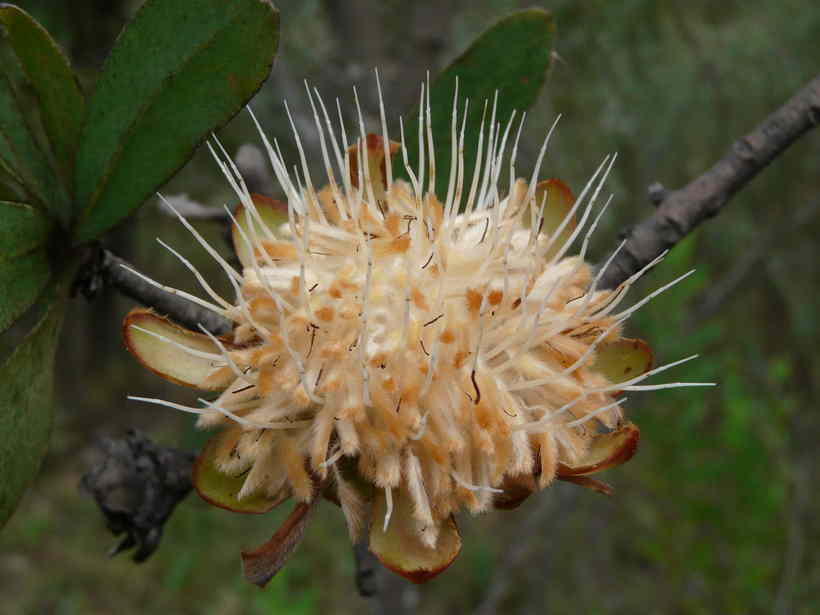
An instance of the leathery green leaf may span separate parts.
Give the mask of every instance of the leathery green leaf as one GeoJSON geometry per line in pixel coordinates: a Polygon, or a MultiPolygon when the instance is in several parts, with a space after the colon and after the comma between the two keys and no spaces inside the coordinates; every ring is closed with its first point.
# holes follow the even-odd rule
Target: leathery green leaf
{"type": "Polygon", "coordinates": [[[48,156],[32,132],[32,121],[23,110],[31,105],[21,97],[22,91],[13,84],[9,74],[9,65],[4,57],[0,75],[0,170],[10,175],[24,187],[27,198],[50,211],[56,216],[65,220],[68,212],[68,201],[66,193],[57,179],[48,156]]]}
{"type": "Polygon", "coordinates": [[[51,225],[50,221],[38,210],[30,205],[22,203],[0,201],[0,262],[8,260],[16,256],[27,253],[45,244],[51,225]]]}
{"type": "Polygon", "coordinates": [[[14,172],[4,166],[2,157],[0,155],[0,200],[5,201],[17,202],[25,200],[25,191],[22,187],[21,182],[14,172]]]}
{"type": "Polygon", "coordinates": [[[40,248],[7,262],[0,262],[0,286],[3,290],[0,300],[0,332],[4,331],[35,302],[37,298],[46,286],[51,276],[51,272],[47,254],[44,248],[40,248]]]}
{"type": "Polygon", "coordinates": [[[84,114],[84,97],[68,60],[46,30],[27,13],[14,5],[0,5],[0,25],[5,29],[9,42],[30,85],[37,98],[44,128],[52,145],[55,156],[67,179],[70,172],[84,114]]]}
{"type": "MultiPolygon", "coordinates": [[[[488,101],[486,124],[489,124],[494,96],[498,91],[498,102],[495,119],[504,129],[514,109],[518,118],[535,102],[544,83],[551,58],[554,27],[551,14],[541,9],[529,9],[518,12],[501,20],[482,34],[466,51],[443,71],[431,84],[430,98],[432,129],[435,145],[436,194],[442,201],[446,197],[451,165],[451,125],[454,93],[457,79],[461,113],[465,99],[469,99],[470,110],[467,120],[464,149],[464,170],[465,196],[469,191],[469,183],[472,179],[484,103],[488,101]]],[[[405,124],[405,135],[411,168],[415,171],[418,165],[418,109],[405,124]]],[[[406,176],[403,160],[397,156],[394,160],[394,171],[399,176],[406,176]]],[[[487,129],[485,125],[484,147],[487,143],[487,129]]],[[[458,118],[458,129],[461,125],[461,114],[458,118]]],[[[510,139],[515,138],[514,127],[510,139]]]]}
{"type": "Polygon", "coordinates": [[[84,208],[76,230],[76,240],[90,240],[115,225],[151,195],[185,163],[202,140],[241,109],[268,76],[278,44],[278,12],[268,0],[189,0],[182,2],[147,0],[117,41],[91,98],[77,158],[75,179],[78,200],[84,208]]]}
{"type": "Polygon", "coordinates": [[[45,244],[52,224],[42,211],[26,204],[0,201],[0,288],[4,289],[0,297],[0,332],[4,331],[18,317],[32,305],[50,278],[50,268],[45,244]]]}
{"type": "Polygon", "coordinates": [[[3,478],[0,482],[0,526],[4,525],[13,512],[20,498],[37,473],[46,451],[53,417],[53,361],[62,318],[63,301],[55,297],[43,318],[0,367],[0,381],[3,385],[0,389],[0,469],[3,478]]]}

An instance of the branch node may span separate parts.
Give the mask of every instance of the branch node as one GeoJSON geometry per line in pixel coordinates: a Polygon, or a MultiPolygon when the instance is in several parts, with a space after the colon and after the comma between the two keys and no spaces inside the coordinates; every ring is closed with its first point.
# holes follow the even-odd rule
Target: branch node
{"type": "Polygon", "coordinates": [[[632,233],[633,229],[634,229],[634,225],[630,225],[621,229],[618,233],[617,237],[619,242],[628,239],[632,233]]]}
{"type": "Polygon", "coordinates": [[[648,198],[651,204],[656,207],[660,206],[667,197],[669,192],[661,182],[654,182],[647,189],[648,198]]]}
{"type": "Polygon", "coordinates": [[[197,330],[200,323],[209,331],[215,335],[222,335],[232,330],[232,323],[221,315],[201,307],[184,298],[153,286],[122,266],[134,267],[111,252],[97,245],[78,273],[72,287],[72,293],[81,293],[91,301],[107,284],[123,294],[192,330],[197,330]]]}
{"type": "Polygon", "coordinates": [[[716,215],[732,197],[793,143],[820,123],[820,74],[778,109],[771,114],[749,134],[736,140],[725,155],[710,168],[681,188],[666,192],[659,183],[649,187],[649,199],[656,207],[655,211],[628,231],[620,233],[619,240],[627,239],[627,243],[611,264],[600,280],[600,288],[613,289],[664,251],[672,247],[705,220],[716,215]]]}

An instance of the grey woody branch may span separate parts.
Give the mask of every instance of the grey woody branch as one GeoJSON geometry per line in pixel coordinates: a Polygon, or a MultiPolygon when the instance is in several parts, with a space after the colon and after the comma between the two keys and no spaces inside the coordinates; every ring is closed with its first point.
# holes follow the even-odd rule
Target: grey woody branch
{"type": "Polygon", "coordinates": [[[177,323],[195,331],[199,329],[200,324],[216,336],[231,331],[231,324],[228,320],[216,313],[201,307],[179,295],[169,292],[149,283],[131,271],[134,267],[108,250],[103,250],[98,269],[104,280],[125,295],[146,306],[152,308],[161,314],[168,316],[177,323]]]}
{"type": "Polygon", "coordinates": [[[820,123],[820,75],[818,75],[787,102],[769,116],[749,134],[737,140],[731,147],[725,156],[704,173],[682,188],[664,193],[655,189],[655,200],[661,200],[653,214],[630,229],[626,236],[626,243],[602,276],[601,288],[613,288],[676,244],[702,222],[718,214],[731,198],[773,160],[798,139],[820,123]]]}
{"type": "MultiPolygon", "coordinates": [[[[129,270],[135,268],[108,250],[102,250],[96,266],[104,281],[118,289],[122,293],[147,307],[151,308],[190,329],[197,331],[200,324],[215,335],[227,334],[233,326],[228,320],[177,295],[163,290],[147,282],[129,270]]],[[[265,156],[259,148],[251,144],[243,144],[237,153],[236,162],[249,190],[263,194],[272,194],[274,189],[272,178],[266,169],[265,156]]],[[[230,235],[229,218],[224,209],[205,206],[190,199],[185,195],[179,195],[168,199],[177,211],[189,220],[223,222],[229,240],[230,235]]],[[[160,210],[167,215],[177,215],[159,201],[160,210]]]]}

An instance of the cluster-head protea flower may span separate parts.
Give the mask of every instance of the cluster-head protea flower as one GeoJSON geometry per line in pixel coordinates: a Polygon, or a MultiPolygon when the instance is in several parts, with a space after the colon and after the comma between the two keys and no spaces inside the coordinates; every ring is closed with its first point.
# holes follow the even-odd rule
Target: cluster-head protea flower
{"type": "Polygon", "coordinates": [[[608,493],[609,487],[589,475],[629,460],[637,446],[639,430],[623,418],[621,391],[674,387],[638,383],[672,364],[651,371],[652,354],[645,342],[621,337],[625,319],[654,295],[623,309],[618,308],[638,273],[613,290],[599,289],[597,274],[584,260],[588,239],[600,215],[591,213],[613,159],[606,158],[576,199],[560,180],[537,181],[547,137],[530,181],[513,178],[517,136],[505,158],[513,118],[503,126],[492,120],[481,130],[475,172],[464,177],[464,129],[453,106],[452,169],[446,194],[436,195],[429,103],[424,111],[419,166],[410,169],[406,145],[389,141],[382,109],[382,135],[366,135],[361,120],[359,135],[351,145],[341,124],[337,134],[321,100],[311,98],[329,184],[316,190],[296,131],[302,172],[289,173],[277,145],[264,142],[287,204],[249,193],[229,159],[219,161],[242,202],[234,214],[233,238],[241,269],[234,268],[202,241],[225,271],[236,293],[230,302],[216,294],[203,277],[194,271],[209,299],[193,299],[231,320],[234,329],[224,337],[185,330],[151,311],[135,310],[124,320],[127,347],[150,369],[175,382],[219,393],[196,408],[139,397],[199,414],[198,425],[221,430],[201,453],[193,479],[201,495],[214,504],[243,512],[265,512],[292,496],[300,505],[270,543],[243,556],[250,578],[262,584],[275,572],[301,532],[312,503],[323,495],[341,505],[353,541],[369,527],[369,546],[386,566],[416,582],[434,577],[454,560],[462,544],[453,515],[464,509],[474,513],[513,506],[558,478],[608,493]],[[400,150],[409,182],[393,177],[390,158],[400,150]],[[580,255],[569,254],[580,243],[580,255]]]}

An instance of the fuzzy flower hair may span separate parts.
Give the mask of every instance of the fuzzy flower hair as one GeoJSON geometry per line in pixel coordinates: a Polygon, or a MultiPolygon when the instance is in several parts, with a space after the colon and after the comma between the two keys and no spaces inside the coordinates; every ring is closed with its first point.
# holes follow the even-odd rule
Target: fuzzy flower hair
{"type": "Polygon", "coordinates": [[[677,387],[680,383],[642,385],[642,380],[689,359],[651,369],[652,354],[645,342],[621,336],[626,318],[681,277],[625,309],[621,304],[640,271],[611,291],[598,288],[605,265],[596,273],[584,260],[590,235],[609,201],[593,216],[594,207],[615,157],[606,157],[576,199],[559,179],[538,180],[551,129],[529,180],[516,179],[515,162],[522,121],[510,139],[515,116],[503,125],[496,121],[494,104],[480,132],[475,173],[466,178],[463,155],[467,104],[460,111],[456,94],[452,115],[451,173],[446,194],[435,195],[436,175],[428,86],[420,118],[419,165],[411,169],[402,125],[401,144],[389,141],[383,104],[381,108],[381,135],[366,134],[359,109],[358,136],[350,143],[342,119],[334,125],[320,96],[309,91],[328,184],[317,189],[295,125],[293,129],[302,167],[290,173],[277,145],[261,135],[286,203],[250,193],[225,151],[211,149],[241,202],[233,215],[233,237],[240,268],[231,265],[180,215],[180,220],[223,268],[236,295],[230,300],[220,297],[186,259],[175,253],[198,279],[208,299],[173,291],[231,320],[234,329],[224,337],[184,329],[148,310],[134,310],[123,323],[126,345],[147,368],[177,383],[217,393],[194,408],[158,399],[135,398],[198,414],[198,426],[220,430],[200,454],[193,479],[200,494],[215,505],[242,512],[263,513],[293,496],[297,508],[267,545],[242,554],[247,577],[262,585],[276,572],[301,537],[308,515],[322,495],[341,506],[353,541],[368,533],[370,548],[387,567],[418,583],[433,577],[452,563],[462,546],[454,515],[465,508],[473,513],[513,507],[557,478],[607,493],[611,489],[589,475],[629,460],[636,450],[640,430],[622,416],[623,392],[677,387]],[[409,182],[393,177],[391,157],[400,152],[409,182]]]}

